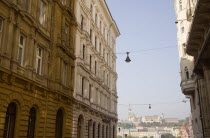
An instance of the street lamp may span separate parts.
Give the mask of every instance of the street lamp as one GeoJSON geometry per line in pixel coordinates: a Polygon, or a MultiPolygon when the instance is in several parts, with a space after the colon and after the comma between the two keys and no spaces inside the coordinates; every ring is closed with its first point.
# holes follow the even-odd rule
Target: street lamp
{"type": "Polygon", "coordinates": [[[126,60],[125,60],[128,64],[131,60],[129,56],[129,53],[131,52],[126,52],[127,56],[126,60]]]}

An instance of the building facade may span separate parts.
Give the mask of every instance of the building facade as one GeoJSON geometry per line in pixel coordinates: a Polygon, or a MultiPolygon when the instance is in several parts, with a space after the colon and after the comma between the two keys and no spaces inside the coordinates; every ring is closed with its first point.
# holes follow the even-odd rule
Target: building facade
{"type": "Polygon", "coordinates": [[[15,138],[26,137],[30,138],[39,137],[53,137],[57,138],[68,137],[72,137],[73,117],[73,99],[75,58],[74,53],[75,45],[76,19],[74,15],[74,1],[60,0],[1,0],[0,3],[0,138],[15,138]]]}
{"type": "MultiPolygon", "coordinates": [[[[183,31],[181,24],[184,22],[188,24],[186,35],[182,36],[178,30],[178,40],[185,39],[184,42],[185,47],[184,52],[187,56],[183,62],[183,58],[181,58],[181,69],[186,78],[181,84],[182,90],[185,95],[190,98],[191,103],[192,115],[192,122],[194,134],[195,137],[203,137],[207,138],[210,137],[210,109],[209,107],[210,103],[210,99],[209,69],[210,61],[209,57],[210,53],[208,45],[209,45],[209,21],[210,23],[209,16],[210,18],[209,11],[209,2],[204,0],[175,0],[175,8],[177,12],[177,18],[178,20],[177,27],[182,33],[183,31]],[[178,9],[181,9],[185,10],[182,15],[181,13],[180,15],[178,9]],[[184,19],[178,18],[181,14],[184,19]],[[187,7],[182,7],[186,3],[187,7]],[[184,66],[189,67],[184,70],[182,69],[186,67],[184,66]]],[[[179,42],[179,52],[182,53],[182,46],[179,42]]]]}
{"type": "Polygon", "coordinates": [[[117,94],[116,83],[117,79],[116,66],[116,39],[120,34],[116,24],[112,17],[108,8],[105,0],[77,0],[75,6],[76,4],[76,17],[78,26],[76,32],[76,51],[75,82],[75,87],[74,98],[77,100],[74,104],[74,115],[73,138],[101,137],[115,138],[117,133],[116,129],[117,125],[117,94]]]}

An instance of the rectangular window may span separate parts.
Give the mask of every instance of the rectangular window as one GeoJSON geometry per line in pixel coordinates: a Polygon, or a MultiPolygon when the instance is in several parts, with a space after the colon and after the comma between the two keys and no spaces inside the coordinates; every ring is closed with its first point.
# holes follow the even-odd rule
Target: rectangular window
{"type": "Polygon", "coordinates": [[[81,30],[84,30],[84,18],[85,17],[81,16],[81,30]]]}
{"type": "Polygon", "coordinates": [[[181,33],[184,33],[184,27],[181,28],[181,33]]]}
{"type": "Polygon", "coordinates": [[[36,73],[39,75],[43,74],[42,73],[42,69],[43,55],[43,49],[39,46],[37,47],[36,56],[36,73]]]}
{"type": "Polygon", "coordinates": [[[95,37],[95,46],[97,49],[97,37],[95,37]]]}
{"type": "Polygon", "coordinates": [[[183,9],[182,4],[182,0],[179,0],[179,10],[181,11],[183,9]]]}
{"type": "Polygon", "coordinates": [[[97,27],[97,25],[98,15],[96,13],[95,15],[95,23],[97,27]]]}
{"type": "Polygon", "coordinates": [[[84,81],[85,81],[83,77],[82,78],[82,98],[84,95],[84,81]]]}
{"type": "Polygon", "coordinates": [[[83,45],[83,50],[82,48],[83,52],[83,59],[85,59],[85,45],[83,45]]]}
{"type": "Polygon", "coordinates": [[[65,62],[63,62],[63,77],[62,75],[63,80],[62,81],[64,85],[66,85],[67,79],[67,63],[65,62]]]}
{"type": "Polygon", "coordinates": [[[97,75],[97,62],[95,60],[95,75],[97,75]]]}
{"type": "Polygon", "coordinates": [[[0,45],[1,47],[1,42],[3,30],[3,20],[0,16],[0,45]]]}
{"type": "Polygon", "coordinates": [[[28,11],[29,10],[29,6],[30,0],[22,0],[23,8],[24,11],[28,11]]]}
{"type": "Polygon", "coordinates": [[[24,54],[25,42],[25,38],[21,33],[19,37],[19,41],[18,54],[18,64],[21,66],[23,66],[23,60],[24,54]]]}
{"type": "Polygon", "coordinates": [[[46,26],[46,19],[47,19],[46,15],[47,11],[47,7],[45,3],[41,0],[40,5],[40,18],[39,16],[40,23],[42,26],[46,26]]]}
{"type": "Polygon", "coordinates": [[[90,40],[92,43],[92,29],[90,29],[90,40]]]}
{"type": "Polygon", "coordinates": [[[66,5],[66,0],[62,0],[62,4],[65,5],[66,5]]]}
{"type": "Polygon", "coordinates": [[[66,23],[65,25],[65,33],[64,31],[65,35],[64,33],[64,39],[67,46],[69,45],[69,27],[66,23]]]}
{"type": "Polygon", "coordinates": [[[92,87],[93,86],[89,85],[89,99],[91,102],[92,91],[92,87]]]}
{"type": "Polygon", "coordinates": [[[90,54],[90,72],[92,69],[92,56],[90,54]]]}

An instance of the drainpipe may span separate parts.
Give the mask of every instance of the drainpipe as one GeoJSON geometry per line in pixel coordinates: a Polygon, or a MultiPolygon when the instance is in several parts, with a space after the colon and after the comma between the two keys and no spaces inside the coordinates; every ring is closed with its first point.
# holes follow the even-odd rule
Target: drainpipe
{"type": "Polygon", "coordinates": [[[200,100],[198,100],[200,107],[199,106],[200,112],[200,116],[202,128],[202,132],[203,138],[204,138],[205,134],[204,129],[203,116],[202,111],[201,107],[202,109],[201,104],[201,99],[199,87],[199,80],[197,80],[197,84],[198,98],[200,100]]]}

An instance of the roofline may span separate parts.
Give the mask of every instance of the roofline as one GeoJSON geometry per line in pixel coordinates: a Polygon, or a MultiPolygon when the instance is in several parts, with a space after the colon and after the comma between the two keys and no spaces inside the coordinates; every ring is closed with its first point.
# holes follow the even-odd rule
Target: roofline
{"type": "Polygon", "coordinates": [[[108,6],[106,0],[103,0],[105,4],[107,9],[108,9],[109,15],[110,15],[113,22],[117,30],[118,36],[121,35],[121,34],[115,20],[114,19],[108,6]]]}

